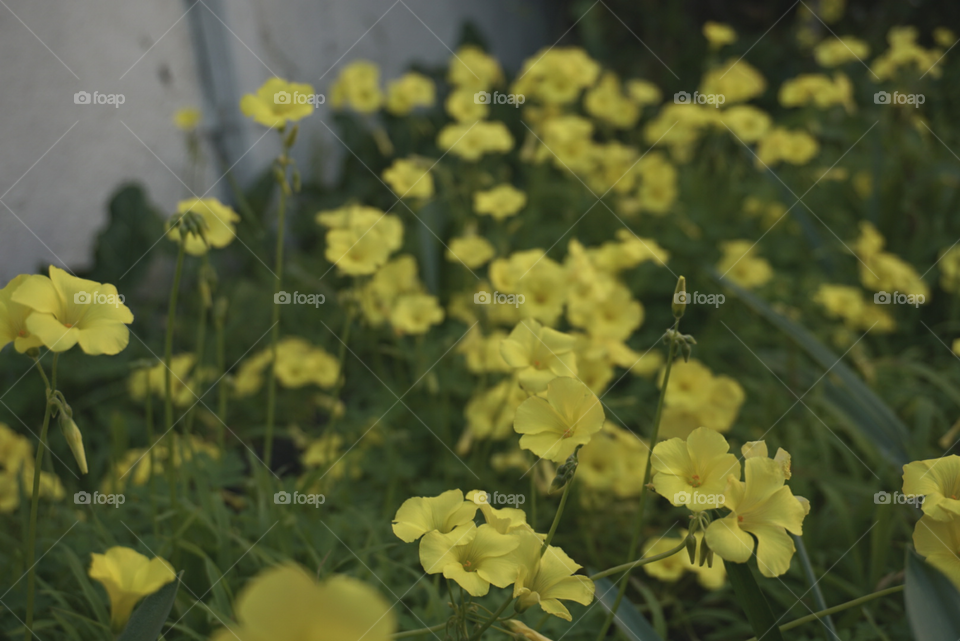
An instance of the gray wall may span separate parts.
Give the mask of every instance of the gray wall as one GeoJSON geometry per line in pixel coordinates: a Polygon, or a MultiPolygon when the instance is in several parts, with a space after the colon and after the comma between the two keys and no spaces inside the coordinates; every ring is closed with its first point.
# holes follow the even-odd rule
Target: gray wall
{"type": "MultiPolygon", "coordinates": [[[[187,106],[205,107],[207,131],[226,126],[233,159],[244,156],[236,168],[243,179],[266,167],[276,152],[275,136],[262,137],[264,129],[234,119],[239,95],[253,91],[272,74],[313,85],[324,94],[344,64],[361,57],[382,64],[384,80],[400,75],[411,61],[440,64],[450,56],[465,20],[473,20],[490,40],[493,51],[512,69],[549,40],[544,22],[545,0],[487,0],[469,3],[446,0],[198,0],[194,3],[165,0],[48,2],[4,0],[0,10],[0,200],[0,280],[51,263],[76,269],[89,265],[92,240],[106,219],[106,201],[120,182],[134,180],[145,184],[151,200],[168,212],[189,193],[219,195],[226,183],[213,162],[202,177],[190,178],[184,140],[170,121],[175,110],[187,106]],[[124,94],[123,105],[74,104],[74,93],[124,94]],[[218,115],[210,99],[219,100],[223,108],[218,115]]],[[[343,150],[322,124],[328,115],[323,109],[306,121],[300,145],[301,161],[325,156],[329,170],[343,150]]]]}

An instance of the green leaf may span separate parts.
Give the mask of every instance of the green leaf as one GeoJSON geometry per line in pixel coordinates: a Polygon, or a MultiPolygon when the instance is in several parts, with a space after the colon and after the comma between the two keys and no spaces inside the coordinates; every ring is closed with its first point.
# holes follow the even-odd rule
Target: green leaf
{"type": "Polygon", "coordinates": [[[869,439],[887,460],[899,467],[910,461],[908,450],[909,432],[906,426],[886,404],[836,355],[801,325],[776,312],[757,296],[713,272],[715,278],[753,311],[767,320],[794,341],[819,365],[830,374],[823,381],[827,400],[849,417],[851,422],[863,436],[869,439]]]}
{"type": "Polygon", "coordinates": [[[759,641],[783,641],[778,622],[771,609],[769,604],[760,589],[749,565],[745,563],[735,563],[731,562],[725,564],[729,580],[733,588],[737,601],[743,610],[756,636],[759,641]]]}
{"type": "Polygon", "coordinates": [[[913,549],[908,549],[906,554],[905,571],[905,587],[904,594],[908,618],[915,641],[956,641],[960,636],[960,592],[943,574],[928,564],[913,549]]]}
{"type": "Polygon", "coordinates": [[[135,609],[123,631],[116,641],[157,641],[159,636],[173,606],[180,582],[180,576],[175,580],[169,583],[153,594],[146,597],[140,605],[135,609]]]}
{"type": "MultiPolygon", "coordinates": [[[[662,641],[662,637],[658,634],[646,619],[628,599],[623,599],[618,608],[614,621],[618,629],[626,636],[629,641],[662,641]]],[[[605,610],[610,611],[616,598],[618,591],[613,583],[607,577],[595,581],[597,598],[605,610]]]]}

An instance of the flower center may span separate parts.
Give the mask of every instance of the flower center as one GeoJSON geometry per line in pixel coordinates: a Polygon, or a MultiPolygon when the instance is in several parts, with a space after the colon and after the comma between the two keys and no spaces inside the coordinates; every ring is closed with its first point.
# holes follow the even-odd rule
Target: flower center
{"type": "Polygon", "coordinates": [[[703,484],[702,483],[700,476],[696,474],[695,474],[691,477],[690,484],[693,487],[699,487],[703,484]]]}
{"type": "Polygon", "coordinates": [[[741,515],[738,515],[737,517],[738,523],[742,523],[744,519],[745,518],[741,515]]]}
{"type": "Polygon", "coordinates": [[[471,565],[472,567],[472,562],[468,560],[463,562],[463,566],[465,570],[470,571],[471,565]]]}
{"type": "Polygon", "coordinates": [[[573,428],[568,428],[562,433],[562,438],[569,438],[573,436],[574,430],[573,428]]]}
{"type": "Polygon", "coordinates": [[[70,328],[74,327],[73,326],[73,323],[64,323],[65,327],[70,328]]]}

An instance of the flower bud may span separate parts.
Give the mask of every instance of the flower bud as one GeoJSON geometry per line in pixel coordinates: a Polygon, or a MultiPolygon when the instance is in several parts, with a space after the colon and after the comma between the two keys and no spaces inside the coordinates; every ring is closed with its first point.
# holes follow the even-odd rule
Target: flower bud
{"type": "Polygon", "coordinates": [[[573,479],[578,465],[578,453],[582,445],[578,445],[575,450],[562,465],[558,467],[556,475],[551,484],[550,492],[554,492],[563,488],[569,482],[573,479]]]}
{"type": "Polygon", "coordinates": [[[685,276],[680,276],[677,282],[674,294],[672,306],[672,311],[675,319],[680,319],[684,314],[687,301],[686,285],[685,276]]]}
{"type": "Polygon", "coordinates": [[[88,468],[82,439],[82,435],[76,424],[66,411],[61,410],[58,416],[59,423],[63,434],[68,444],[82,474],[88,474],[88,468]]]}
{"type": "Polygon", "coordinates": [[[686,550],[688,554],[691,564],[695,564],[697,556],[697,541],[695,536],[688,535],[686,542],[686,550]]]}

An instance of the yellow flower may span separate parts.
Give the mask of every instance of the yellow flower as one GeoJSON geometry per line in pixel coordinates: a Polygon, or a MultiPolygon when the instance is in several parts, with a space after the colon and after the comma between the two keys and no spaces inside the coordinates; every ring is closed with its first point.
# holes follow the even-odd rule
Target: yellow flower
{"type": "Polygon", "coordinates": [[[817,63],[823,67],[835,67],[854,60],[863,60],[869,55],[870,49],[868,45],[860,39],[850,36],[828,38],[817,45],[814,49],[814,56],[817,63]]]}
{"type": "Polygon", "coordinates": [[[819,143],[805,131],[792,131],[779,127],[775,127],[762,138],[757,147],[755,163],[759,169],[778,164],[781,160],[796,165],[803,165],[812,159],[819,151],[819,143]]]}
{"type": "Polygon", "coordinates": [[[461,490],[449,490],[436,497],[413,497],[406,500],[399,508],[393,521],[393,531],[398,538],[409,543],[430,532],[437,532],[441,534],[447,534],[457,530],[463,533],[462,526],[471,526],[478,507],[473,501],[465,501],[461,490]]]}
{"type": "Polygon", "coordinates": [[[640,495],[643,483],[643,475],[636,471],[645,469],[649,450],[646,443],[630,432],[618,427],[609,421],[604,423],[603,427],[580,451],[578,455],[579,464],[576,476],[590,489],[601,492],[609,492],[621,499],[640,495]]]}
{"type": "Polygon", "coordinates": [[[101,583],[107,591],[111,604],[111,624],[114,631],[119,631],[127,621],[136,603],[142,598],[155,592],[168,583],[176,579],[176,575],[171,565],[165,560],[159,557],[150,559],[130,548],[116,546],[107,550],[105,554],[92,553],[92,562],[88,573],[91,578],[101,583]]]}
{"type": "Polygon", "coordinates": [[[434,105],[436,89],[433,81],[424,75],[414,72],[410,72],[405,74],[398,79],[390,82],[387,89],[386,108],[390,113],[399,116],[407,115],[419,107],[430,107],[434,105]]]}
{"type": "Polygon", "coordinates": [[[947,291],[956,294],[960,294],[960,245],[955,245],[941,252],[939,264],[941,275],[941,287],[947,291]]]}
{"type": "Polygon", "coordinates": [[[369,114],[379,110],[384,100],[383,94],[379,87],[379,67],[375,64],[368,61],[359,60],[345,66],[331,89],[331,105],[336,109],[349,107],[360,113],[369,114]]]}
{"type": "Polygon", "coordinates": [[[756,244],[747,240],[733,240],[721,243],[722,256],[717,265],[717,270],[725,277],[742,287],[749,289],[757,287],[767,283],[773,276],[772,268],[766,260],[756,256],[756,244]]]}
{"type": "Polygon", "coordinates": [[[437,145],[442,149],[471,162],[478,160],[486,153],[507,153],[513,148],[514,141],[509,131],[503,123],[498,121],[493,122],[479,121],[471,124],[461,123],[448,125],[441,130],[437,139],[437,145]]]}
{"type": "Polygon", "coordinates": [[[720,94],[724,96],[725,100],[724,104],[729,105],[749,100],[762,94],[766,88],[766,81],[758,70],[742,59],[731,58],[723,65],[706,73],[699,92],[703,94],[720,94]]]}
{"type": "Polygon", "coordinates": [[[517,554],[519,569],[515,581],[513,594],[518,600],[518,609],[525,609],[538,604],[543,611],[568,621],[572,620],[571,614],[560,600],[570,600],[587,606],[592,602],[595,591],[595,584],[587,576],[573,574],[582,567],[574,561],[559,547],[549,546],[541,558],[540,551],[542,542],[539,536],[530,532],[520,532],[518,536],[521,542],[517,554]]]}
{"type": "Polygon", "coordinates": [[[432,175],[424,159],[412,158],[408,159],[396,159],[392,165],[383,172],[383,179],[399,197],[419,198],[424,199],[432,197],[434,193],[434,184],[432,175]]]}
{"type": "Polygon", "coordinates": [[[570,377],[557,377],[547,385],[546,399],[535,395],[523,402],[517,409],[514,425],[515,432],[521,434],[520,447],[531,451],[539,457],[561,463],[573,453],[577,445],[585,444],[603,427],[604,413],[599,400],[582,382],[570,377]]]}
{"type": "Polygon", "coordinates": [[[827,108],[833,105],[843,105],[850,114],[855,108],[852,93],[852,86],[847,76],[839,72],[834,75],[833,80],[823,74],[803,74],[785,82],[781,87],[779,94],[779,102],[786,107],[796,107],[809,104],[813,104],[820,108],[827,108]]]}
{"type": "Polygon", "coordinates": [[[459,48],[450,62],[448,77],[449,82],[459,88],[476,92],[485,90],[503,81],[503,73],[498,61],[475,45],[465,45],[459,48]]]}
{"type": "Polygon", "coordinates": [[[631,99],[640,107],[658,104],[662,99],[662,94],[659,88],[654,84],[644,80],[635,79],[626,81],[626,86],[627,92],[631,99]]]}
{"type": "MultiPolygon", "coordinates": [[[[691,563],[687,550],[683,549],[671,556],[642,566],[645,572],[665,582],[675,582],[687,571],[694,572],[697,576],[698,581],[705,589],[716,590],[725,584],[726,574],[722,560],[718,556],[713,559],[712,567],[706,564],[699,566],[699,558],[696,563],[691,563]]],[[[643,547],[643,558],[664,553],[678,546],[687,537],[687,531],[682,529],[678,532],[679,538],[667,537],[649,540],[643,547]]],[[[703,534],[698,532],[695,536],[700,547],[703,534]]]]}
{"type": "Polygon", "coordinates": [[[616,283],[604,296],[591,300],[583,300],[576,304],[571,304],[568,310],[568,319],[573,326],[584,328],[592,337],[624,342],[643,323],[644,311],[642,304],[634,300],[626,286],[616,283]]]}
{"type": "Polygon", "coordinates": [[[911,462],[903,467],[903,494],[924,495],[922,507],[924,514],[937,521],[948,521],[960,517],[960,455],[950,455],[942,458],[911,462]]]}
{"type": "Polygon", "coordinates": [[[11,300],[34,310],[26,319],[26,326],[30,333],[40,339],[46,347],[55,352],[66,351],[78,343],[84,352],[91,355],[114,355],[123,350],[129,341],[129,331],[125,325],[133,323],[133,316],[114,286],[78,278],[54,266],[49,267],[49,278],[41,275],[32,275],[25,279],[12,295],[11,300]]]}
{"type": "Polygon", "coordinates": [[[943,572],[958,589],[960,589],[960,519],[954,518],[949,521],[943,521],[937,520],[925,514],[918,522],[913,533],[913,539],[917,552],[923,556],[929,564],[943,572]]]}
{"type": "Polygon", "coordinates": [[[546,390],[549,382],[559,376],[577,376],[576,358],[573,352],[575,342],[574,337],[543,326],[535,320],[528,319],[520,322],[511,332],[508,339],[502,341],[500,349],[502,357],[512,368],[517,369],[521,386],[529,392],[538,393],[546,390]]]}
{"type": "Polygon", "coordinates": [[[504,622],[504,625],[515,635],[519,638],[521,637],[530,641],[552,641],[551,639],[531,628],[519,620],[513,619],[504,622]]]}
{"type": "Polygon", "coordinates": [[[737,35],[734,29],[726,24],[709,21],[703,25],[702,31],[704,36],[709,43],[712,49],[718,49],[723,46],[734,43],[737,39],[737,35]]]}
{"type": "Polygon", "coordinates": [[[277,345],[277,352],[275,370],[278,381],[285,387],[296,388],[310,384],[329,389],[336,384],[340,374],[340,363],[335,357],[324,350],[311,344],[307,340],[293,336],[283,338],[277,345]]]}
{"type": "Polygon", "coordinates": [[[462,123],[470,123],[485,119],[488,115],[489,111],[489,105],[485,102],[478,102],[475,98],[475,94],[473,90],[469,88],[458,89],[451,92],[446,101],[445,106],[447,113],[456,120],[462,123]]]}
{"type": "Polygon", "coordinates": [[[474,212],[489,215],[499,221],[516,214],[526,205],[527,199],[525,192],[519,190],[506,183],[485,191],[474,192],[474,212]]]}
{"type": "Polygon", "coordinates": [[[178,110],[174,113],[173,120],[176,127],[186,132],[192,132],[199,124],[202,117],[202,112],[196,108],[183,108],[178,110]]]}
{"type": "Polygon", "coordinates": [[[442,323],[445,316],[443,308],[439,304],[436,297],[426,294],[406,294],[398,298],[390,316],[391,324],[397,332],[404,334],[425,334],[431,326],[442,323]]]}
{"type": "MultiPolygon", "coordinates": [[[[204,234],[202,238],[192,234],[187,234],[185,242],[185,251],[190,254],[196,256],[202,255],[207,252],[209,247],[222,248],[230,244],[235,236],[235,224],[240,221],[240,217],[228,206],[224,205],[214,198],[192,198],[178,203],[177,212],[178,216],[173,217],[170,222],[175,222],[179,216],[191,212],[200,216],[203,220],[205,225],[204,234]]],[[[174,242],[182,242],[181,232],[178,226],[171,225],[167,233],[167,237],[174,242]]]]}
{"type": "Polygon", "coordinates": [[[758,108],[748,105],[738,105],[723,111],[721,115],[722,122],[733,131],[736,136],[746,143],[751,143],[760,140],[770,129],[772,120],[768,114],[758,108]]]}
{"type": "Polygon", "coordinates": [[[788,570],[795,546],[787,531],[797,535],[802,534],[802,523],[808,508],[784,483],[785,478],[781,464],[773,459],[758,456],[745,459],[745,482],[739,481],[736,476],[729,477],[725,493],[726,501],[724,506],[732,512],[723,518],[714,521],[708,526],[705,539],[710,548],[725,561],[745,563],[753,555],[755,537],[757,541],[756,554],[760,571],[766,577],[780,576],[788,570]]]}
{"type": "Polygon", "coordinates": [[[490,505],[490,494],[481,490],[472,490],[466,494],[466,499],[477,504],[484,517],[485,522],[502,534],[506,534],[519,531],[534,532],[530,525],[526,523],[525,511],[515,507],[495,508],[490,505]]]}
{"type": "Polygon", "coordinates": [[[30,277],[26,275],[18,275],[7,284],[0,292],[0,349],[12,341],[18,353],[23,353],[32,348],[37,348],[43,344],[41,339],[32,335],[27,327],[26,320],[33,310],[27,306],[13,301],[12,298],[15,291],[30,277]]]}
{"type": "Polygon", "coordinates": [[[289,122],[296,122],[313,113],[316,107],[310,101],[314,100],[315,90],[308,84],[294,83],[274,77],[269,79],[258,89],[256,94],[245,94],[240,101],[240,108],[244,115],[267,127],[282,128],[289,122]]]}
{"type": "Polygon", "coordinates": [[[487,263],[495,254],[495,250],[492,244],[484,237],[475,235],[469,235],[464,237],[454,238],[450,242],[445,255],[448,261],[462,263],[469,268],[477,268],[487,263]]]}
{"type": "Polygon", "coordinates": [[[401,295],[423,292],[423,287],[419,280],[416,259],[410,255],[400,255],[378,269],[371,279],[365,284],[359,294],[361,308],[366,319],[372,326],[380,326],[387,322],[397,300],[401,295]]]}
{"type": "Polygon", "coordinates": [[[305,641],[322,638],[326,641],[389,641],[396,628],[396,620],[390,605],[375,589],[360,580],[344,575],[334,575],[319,582],[298,565],[288,564],[263,571],[248,583],[237,599],[236,608],[238,624],[216,632],[210,641],[305,641]]]}
{"type": "MultiPolygon", "coordinates": [[[[5,423],[0,422],[0,513],[10,513],[19,506],[21,489],[28,497],[32,496],[34,469],[34,451],[31,442],[25,437],[15,432],[5,423]]],[[[56,475],[41,471],[39,496],[61,501],[65,493],[61,482],[56,475]]]]}
{"type": "Polygon", "coordinates": [[[956,43],[957,37],[953,31],[945,27],[938,27],[933,30],[933,37],[935,42],[942,47],[950,48],[956,43]]]}
{"type": "Polygon", "coordinates": [[[516,564],[511,554],[521,544],[517,536],[501,534],[492,525],[484,524],[479,527],[472,525],[445,535],[437,531],[426,533],[420,547],[420,561],[427,574],[443,573],[444,577],[455,581],[471,595],[477,597],[486,595],[491,584],[503,588],[514,582],[517,571],[516,564]]]}
{"type": "Polygon", "coordinates": [[[327,245],[325,258],[336,265],[340,273],[353,276],[372,274],[381,266],[386,263],[391,253],[399,249],[403,239],[403,225],[397,216],[385,213],[376,208],[354,205],[331,211],[318,213],[316,218],[318,223],[329,228],[326,238],[327,245]]]}
{"type": "Polygon", "coordinates": [[[522,94],[528,98],[533,97],[551,105],[562,105],[574,101],[583,89],[591,86],[595,83],[600,71],[600,66],[583,49],[576,47],[549,47],[541,50],[525,61],[520,75],[512,88],[513,93],[522,94]]]}
{"type": "Polygon", "coordinates": [[[655,445],[652,455],[652,483],[656,492],[676,506],[685,506],[694,511],[718,508],[725,505],[724,493],[729,475],[739,478],[740,464],[735,455],[729,452],[729,446],[725,438],[717,432],[708,428],[700,427],[693,431],[686,439],[673,438],[655,445]]]}
{"type": "Polygon", "coordinates": [[[639,109],[638,105],[622,93],[620,82],[615,73],[607,71],[601,78],[596,86],[587,91],[584,98],[584,108],[591,116],[608,123],[617,128],[625,129],[633,127],[639,118],[639,109]]]}
{"type": "MultiPolygon", "coordinates": [[[[193,390],[194,384],[199,380],[189,380],[189,375],[196,361],[195,354],[186,353],[175,355],[171,358],[170,368],[171,374],[171,394],[174,405],[180,407],[193,404],[200,396],[203,390],[193,390]]],[[[165,378],[167,369],[164,361],[158,361],[156,365],[148,369],[138,370],[131,375],[128,381],[128,389],[131,396],[134,400],[141,401],[145,399],[148,389],[151,393],[163,397],[165,393],[165,378]]]]}
{"type": "Polygon", "coordinates": [[[467,422],[468,434],[457,448],[467,447],[473,439],[485,439],[502,440],[513,434],[512,430],[516,408],[527,398],[527,394],[512,380],[504,380],[488,390],[478,392],[469,400],[463,413],[467,422]]]}

